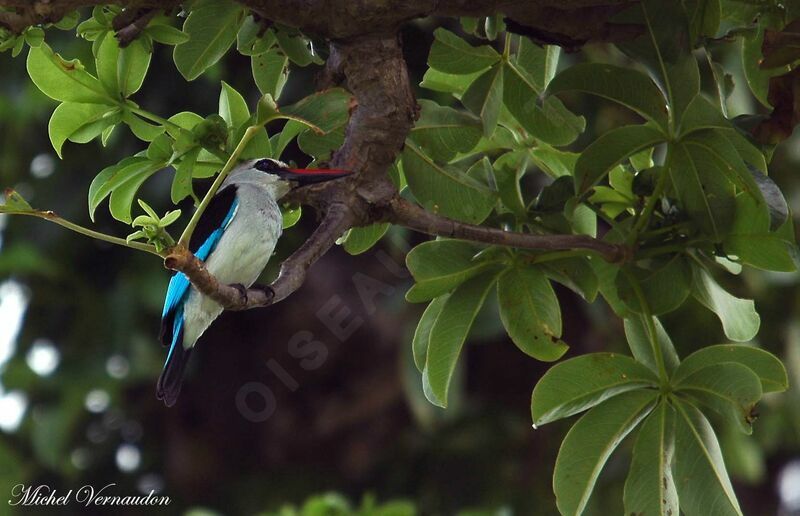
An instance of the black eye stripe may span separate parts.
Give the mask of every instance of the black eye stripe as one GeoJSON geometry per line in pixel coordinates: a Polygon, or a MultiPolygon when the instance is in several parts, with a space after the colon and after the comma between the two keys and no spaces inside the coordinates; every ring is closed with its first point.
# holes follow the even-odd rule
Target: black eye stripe
{"type": "Polygon", "coordinates": [[[273,174],[278,174],[283,171],[284,167],[281,163],[277,161],[272,159],[267,158],[258,161],[254,166],[257,170],[268,173],[273,174]]]}

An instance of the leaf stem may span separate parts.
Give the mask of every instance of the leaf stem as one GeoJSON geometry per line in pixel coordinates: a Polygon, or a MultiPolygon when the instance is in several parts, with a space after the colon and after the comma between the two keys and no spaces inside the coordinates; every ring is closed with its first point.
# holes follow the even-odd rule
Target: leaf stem
{"type": "Polygon", "coordinates": [[[52,222],[72,231],[94,239],[129,248],[145,252],[159,256],[166,256],[157,252],[155,246],[139,242],[129,242],[122,238],[116,237],[90,229],[67,220],[50,211],[33,210],[33,211],[15,211],[3,212],[9,215],[25,215],[43,219],[52,222]]]}
{"type": "Polygon", "coordinates": [[[628,243],[631,244],[637,240],[641,232],[646,228],[658,202],[663,195],[666,188],[672,152],[669,145],[667,149],[667,154],[661,176],[659,178],[653,193],[648,199],[628,238],[628,243]]]}
{"type": "Polygon", "coordinates": [[[146,110],[136,107],[127,105],[129,106],[124,106],[133,113],[153,122],[164,126],[168,126],[178,131],[186,131],[186,129],[160,116],[146,110]]]}
{"type": "Polygon", "coordinates": [[[178,242],[178,246],[188,247],[189,242],[201,216],[208,206],[223,182],[236,164],[239,157],[246,147],[249,142],[263,127],[259,125],[248,127],[241,139],[216,178],[194,213],[184,230],[178,242]]]}

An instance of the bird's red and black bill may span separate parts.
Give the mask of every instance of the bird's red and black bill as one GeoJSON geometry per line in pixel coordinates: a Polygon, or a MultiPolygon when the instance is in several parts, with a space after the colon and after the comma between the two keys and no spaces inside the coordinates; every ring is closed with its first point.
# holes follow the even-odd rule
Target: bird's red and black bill
{"type": "Polygon", "coordinates": [[[295,182],[302,185],[318,183],[343,177],[349,175],[351,171],[339,169],[301,168],[290,168],[285,164],[277,160],[267,158],[259,161],[255,164],[255,168],[264,172],[276,175],[282,179],[295,182]]]}

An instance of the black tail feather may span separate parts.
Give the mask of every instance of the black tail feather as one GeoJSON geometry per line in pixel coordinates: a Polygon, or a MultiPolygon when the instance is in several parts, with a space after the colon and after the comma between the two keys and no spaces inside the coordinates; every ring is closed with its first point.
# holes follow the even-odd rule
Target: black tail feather
{"type": "Polygon", "coordinates": [[[192,348],[188,349],[184,349],[180,341],[176,344],[158,380],[157,387],[157,398],[163,401],[167,407],[173,406],[177,400],[181,388],[185,366],[191,354],[192,348]]]}

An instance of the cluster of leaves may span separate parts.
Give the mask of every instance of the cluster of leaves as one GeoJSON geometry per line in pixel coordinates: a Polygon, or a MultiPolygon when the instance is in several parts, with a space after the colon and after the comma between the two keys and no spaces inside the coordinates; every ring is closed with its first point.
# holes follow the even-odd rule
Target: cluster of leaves
{"type": "MultiPolygon", "coordinates": [[[[777,358],[755,347],[727,344],[705,348],[680,361],[657,316],[677,310],[691,295],[718,316],[729,340],[745,343],[757,334],[760,321],[752,301],[734,297],[714,280],[720,271],[738,274],[744,265],[771,271],[797,271],[797,251],[789,209],[778,187],[766,175],[773,147],[753,138],[751,116],[729,120],[725,105],[731,82],[703,44],[716,37],[753,37],[759,6],[717,1],[670,4],[646,1],[620,14],[619,21],[644,26],[643,36],[617,47],[645,68],[591,62],[574,65],[555,75],[558,49],[534,47],[526,38],[507,37],[502,55],[490,44],[475,46],[445,29],[437,29],[422,87],[453,95],[469,113],[425,101],[398,165],[414,197],[427,208],[460,220],[541,234],[554,233],[595,234],[598,217],[611,227],[604,239],[633,247],[636,256],[624,264],[611,264],[584,252],[533,253],[442,239],[420,245],[409,253],[406,263],[417,282],[405,296],[409,302],[430,302],[418,325],[412,346],[428,400],[445,407],[458,359],[476,315],[496,288],[498,314],[511,340],[523,352],[540,360],[556,360],[565,353],[559,307],[550,282],[565,284],[591,302],[599,293],[625,322],[633,358],[607,354],[584,355],[554,366],[537,384],[531,403],[535,426],[591,409],[567,434],[559,454],[553,485],[562,514],[581,514],[607,458],[627,434],[640,427],[624,499],[626,514],[740,514],[710,419],[725,429],[729,424],[749,434],[762,393],[787,389],[786,373],[777,358]],[[633,110],[643,122],[608,130],[579,153],[555,149],[573,142],[583,129],[583,119],[569,112],[557,98],[575,92],[594,95],[633,110]],[[528,197],[520,182],[533,165],[554,180],[535,197],[528,197]],[[710,95],[702,91],[695,48],[704,48],[716,85],[710,95]]],[[[750,73],[752,90],[759,97],[759,79],[775,72],[750,73]]],[[[743,61],[754,57],[749,43],[742,46],[743,61]]],[[[798,59],[794,54],[778,62],[785,67],[798,59]]]]}
{"type": "MultiPolygon", "coordinates": [[[[77,34],[92,42],[94,73],[78,60],[66,60],[43,42],[43,37],[32,43],[27,62],[27,69],[32,80],[43,93],[60,102],[51,117],[49,125],[50,140],[60,157],[65,141],[85,143],[99,137],[104,145],[118,125],[125,124],[137,138],[148,144],[146,149],[100,171],[89,188],[88,201],[90,214],[93,219],[97,207],[108,197],[111,215],[119,220],[142,228],[130,235],[129,239],[144,238],[161,250],[171,239],[164,230],[163,220],[173,222],[174,212],[161,219],[157,238],[131,217],[131,207],[142,184],[156,172],[169,168],[174,170],[171,192],[172,202],[177,203],[188,196],[197,200],[192,187],[192,179],[212,177],[221,169],[249,127],[281,119],[289,120],[280,132],[270,136],[261,129],[239,153],[238,158],[279,157],[293,138],[299,137],[300,146],[314,158],[325,159],[342,141],[350,95],[340,88],[325,91],[278,110],[273,100],[281,94],[289,60],[304,66],[320,59],[310,53],[308,42],[299,36],[276,29],[260,31],[255,21],[233,2],[198,2],[184,23],[183,31],[171,25],[172,18],[157,16],[130,45],[121,48],[112,28],[112,21],[121,10],[114,6],[96,6],[91,17],[78,25],[77,34]],[[141,88],[148,70],[154,42],[175,46],[174,58],[177,67],[188,80],[195,79],[222,57],[237,38],[239,51],[253,58],[254,79],[264,95],[257,113],[251,114],[245,99],[230,84],[222,83],[218,112],[205,117],[191,112],[176,113],[166,119],[142,108],[130,98],[141,88]]],[[[300,210],[291,210],[286,221],[289,226],[299,219],[300,210]]]]}
{"type": "MultiPolygon", "coordinates": [[[[740,514],[710,421],[749,432],[762,393],[786,389],[786,373],[777,358],[752,346],[725,344],[703,348],[681,361],[657,316],[672,312],[692,296],[717,315],[729,340],[747,342],[757,334],[760,322],[752,301],[736,298],[715,281],[720,272],[739,273],[743,265],[771,271],[797,271],[794,230],[786,201],[767,173],[775,138],[786,132],[785,89],[792,84],[796,53],[781,51],[780,39],[792,38],[791,14],[777,6],[727,0],[698,0],[668,3],[646,0],[618,13],[616,22],[643,27],[640,37],[617,46],[636,66],[591,62],[570,66],[557,74],[560,52],[556,47],[538,47],[527,38],[505,33],[501,18],[462,19],[463,32],[485,40],[477,45],[444,28],[436,29],[422,86],[437,100],[420,100],[420,114],[390,175],[403,193],[431,211],[464,222],[534,234],[597,235],[598,217],[611,229],[602,238],[630,247],[634,258],[612,265],[590,251],[536,252],[441,239],[421,244],[408,254],[407,263],[416,283],[406,295],[408,302],[428,302],[413,339],[414,361],[421,373],[425,395],[435,405],[445,407],[458,360],[475,319],[491,293],[496,292],[498,314],[512,342],[527,356],[554,362],[565,354],[560,307],[551,282],[565,285],[590,302],[601,296],[624,321],[632,357],[594,353],[556,364],[538,383],[532,397],[532,419],[537,426],[589,410],[566,435],[557,461],[554,486],[562,514],[581,514],[608,456],[630,432],[639,427],[625,497],[626,513],[740,514]],[[712,57],[705,43],[724,37],[738,40],[750,88],[759,100],[776,108],[768,119],[728,118],[726,104],[732,80],[712,57]],[[564,149],[585,131],[586,119],[570,111],[560,99],[577,93],[597,96],[631,110],[642,122],[608,130],[579,153],[564,149]],[[697,51],[705,52],[714,87],[702,92],[697,51]],[[542,172],[547,184],[532,195],[529,186],[535,169],[542,172]]],[[[309,40],[286,27],[262,25],[234,1],[194,1],[180,30],[169,16],[155,17],[134,43],[121,49],[110,27],[119,9],[99,6],[76,30],[93,45],[93,71],[52,51],[36,27],[2,44],[17,51],[28,41],[28,72],[39,89],[60,103],[50,120],[50,138],[59,156],[65,142],[107,141],[115,127],[125,124],[148,148],[100,171],[88,190],[90,215],[108,197],[111,216],[139,228],[128,239],[143,239],[163,250],[173,241],[164,228],[179,216],[175,211],[160,217],[142,202],[147,215],[132,220],[131,207],[143,182],[160,170],[173,169],[171,196],[174,203],[194,195],[192,179],[214,176],[232,158],[279,157],[292,139],[315,161],[324,161],[343,142],[350,96],[342,89],[324,91],[277,110],[290,61],[301,67],[322,62],[309,40]],[[163,119],[130,100],[145,80],[154,42],[174,46],[175,66],[188,81],[200,77],[234,46],[251,59],[253,79],[263,96],[253,114],[241,94],[223,81],[218,112],[205,117],[185,111],[163,119]],[[271,136],[264,126],[280,117],[287,122],[271,136]]],[[[365,252],[387,232],[387,224],[351,230],[340,240],[349,253],[365,252]]],[[[299,216],[297,209],[287,216],[287,226],[299,216]]]]}

